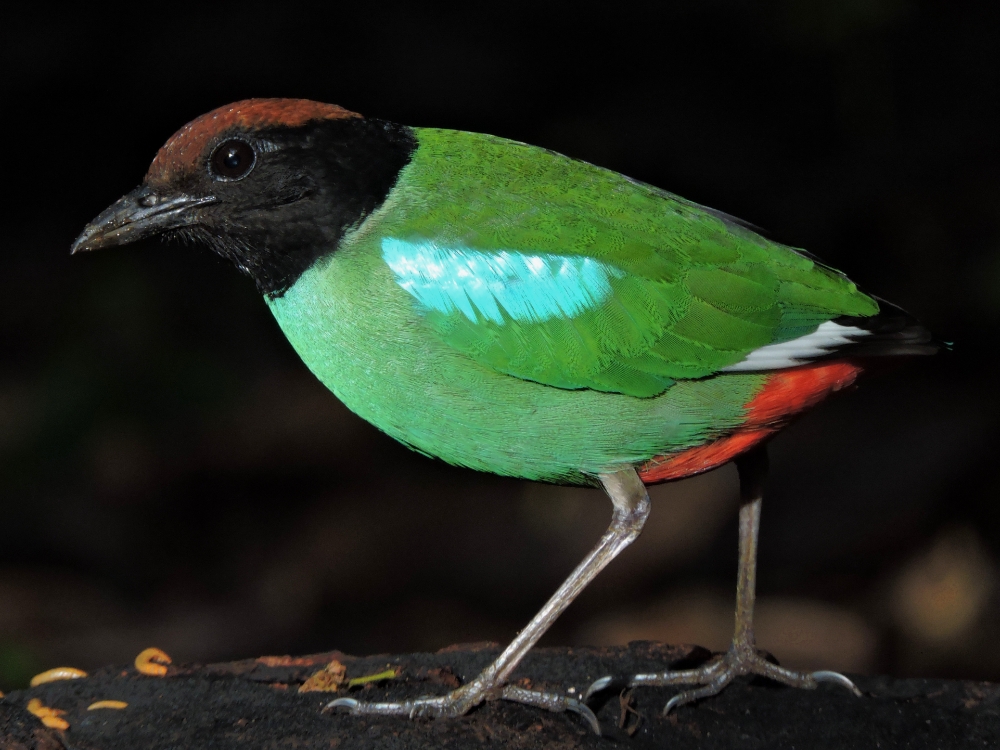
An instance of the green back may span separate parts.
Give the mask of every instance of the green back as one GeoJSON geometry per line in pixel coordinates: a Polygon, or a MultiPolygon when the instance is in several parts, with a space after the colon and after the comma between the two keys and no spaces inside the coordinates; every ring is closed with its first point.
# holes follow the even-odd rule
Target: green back
{"type": "Polygon", "coordinates": [[[662,392],[677,379],[704,377],[741,360],[753,349],[808,334],[822,322],[841,315],[864,316],[876,314],[879,306],[844,276],[783,245],[766,240],[723,215],[624,176],[541,149],[487,135],[418,128],[419,148],[398,183],[400,203],[411,206],[404,220],[390,230],[397,239],[477,251],[587,256],[610,267],[611,296],[576,313],[542,320],[471,318],[457,310],[423,309],[428,327],[457,350],[503,373],[563,388],[588,388],[648,397],[662,392]]]}

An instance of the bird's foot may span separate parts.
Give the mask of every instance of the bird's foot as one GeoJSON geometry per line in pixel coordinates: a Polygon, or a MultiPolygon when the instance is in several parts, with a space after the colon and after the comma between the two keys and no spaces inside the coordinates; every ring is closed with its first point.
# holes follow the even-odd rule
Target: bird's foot
{"type": "Polygon", "coordinates": [[[570,711],[576,713],[586,720],[595,733],[601,734],[600,725],[594,713],[582,701],[562,695],[530,690],[513,685],[487,686],[476,680],[443,696],[424,697],[396,702],[365,702],[350,698],[339,698],[329,703],[324,710],[344,708],[354,715],[405,716],[412,719],[417,717],[452,718],[461,716],[484,701],[495,700],[506,700],[558,712],[570,711]]]}
{"type": "MultiPolygon", "coordinates": [[[[676,685],[700,685],[701,687],[684,690],[672,697],[666,704],[662,713],[666,715],[675,708],[691,702],[718,694],[736,677],[750,674],[759,675],[792,687],[814,689],[822,682],[831,682],[846,688],[861,698],[861,692],[850,679],[839,673],[830,671],[800,672],[787,669],[769,661],[754,649],[738,649],[731,647],[728,651],[713,658],[702,666],[694,669],[635,675],[627,681],[628,687],[646,686],[657,687],[676,685]]],[[[584,700],[610,686],[614,681],[612,677],[604,677],[594,682],[587,691],[584,700]]]]}

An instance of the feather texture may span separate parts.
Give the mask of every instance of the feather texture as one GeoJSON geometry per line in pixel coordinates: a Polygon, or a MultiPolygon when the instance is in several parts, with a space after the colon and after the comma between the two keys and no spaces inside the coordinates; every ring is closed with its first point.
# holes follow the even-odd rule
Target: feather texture
{"type": "Polygon", "coordinates": [[[829,349],[832,320],[862,320],[878,313],[879,305],[841,274],[790,248],[767,240],[726,216],[617,174],[537,148],[489,136],[451,131],[416,129],[417,148],[383,205],[345,236],[336,250],[307,270],[283,297],[267,300],[283,330],[304,361],[347,406],[394,437],[420,451],[458,465],[532,479],[586,485],[597,474],[707,444],[738,431],[747,420],[747,407],[772,376],[732,368],[753,359],[792,363],[829,349]]]}
{"type": "Polygon", "coordinates": [[[381,251],[398,284],[411,295],[430,332],[464,354],[504,374],[570,389],[586,388],[649,397],[663,392],[679,379],[700,378],[735,367],[744,370],[751,352],[762,351],[753,361],[788,367],[803,357],[786,357],[767,347],[815,334],[799,351],[818,351],[817,327],[836,317],[874,315],[879,306],[842,275],[787,247],[766,240],[730,218],[621,175],[536,148],[488,136],[451,131],[416,130],[419,147],[394,190],[392,229],[381,237],[381,251]]]}
{"type": "Polygon", "coordinates": [[[752,351],[741,361],[733,365],[723,368],[723,372],[770,370],[796,367],[827,356],[832,352],[871,335],[870,331],[853,326],[840,324],[834,321],[826,321],[818,326],[814,332],[786,341],[768,345],[752,351]]]}

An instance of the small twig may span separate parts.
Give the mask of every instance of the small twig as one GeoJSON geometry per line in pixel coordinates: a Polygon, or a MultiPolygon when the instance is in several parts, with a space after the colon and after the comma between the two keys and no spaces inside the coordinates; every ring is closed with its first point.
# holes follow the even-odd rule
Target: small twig
{"type": "Polygon", "coordinates": [[[618,722],[618,728],[626,730],[627,735],[631,737],[637,732],[644,717],[632,705],[632,689],[623,689],[619,696],[620,714],[618,722]],[[628,718],[630,714],[635,716],[635,721],[630,724],[628,718]]]}

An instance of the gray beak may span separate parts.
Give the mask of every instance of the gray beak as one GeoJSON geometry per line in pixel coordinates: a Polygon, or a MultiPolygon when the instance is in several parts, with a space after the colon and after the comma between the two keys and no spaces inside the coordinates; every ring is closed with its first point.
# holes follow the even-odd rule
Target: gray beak
{"type": "Polygon", "coordinates": [[[71,254],[130,243],[136,240],[195,223],[195,213],[190,209],[216,201],[214,196],[195,197],[186,195],[160,196],[147,186],[142,185],[120,199],[87,225],[71,247],[71,254]]]}

